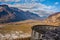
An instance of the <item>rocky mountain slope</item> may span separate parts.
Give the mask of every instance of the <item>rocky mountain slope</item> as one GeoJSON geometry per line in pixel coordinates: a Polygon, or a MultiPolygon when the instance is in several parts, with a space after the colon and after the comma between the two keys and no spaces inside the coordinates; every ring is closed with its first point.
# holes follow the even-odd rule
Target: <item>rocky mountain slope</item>
{"type": "Polygon", "coordinates": [[[53,25],[60,25],[60,12],[58,12],[56,13],[51,15],[46,19],[44,20],[46,24],[53,25]]]}
{"type": "Polygon", "coordinates": [[[37,14],[31,13],[32,12],[26,11],[26,12],[17,8],[11,7],[10,7],[7,5],[0,5],[0,23],[4,23],[11,22],[21,21],[29,19],[40,19],[40,15],[39,17],[37,14]]]}

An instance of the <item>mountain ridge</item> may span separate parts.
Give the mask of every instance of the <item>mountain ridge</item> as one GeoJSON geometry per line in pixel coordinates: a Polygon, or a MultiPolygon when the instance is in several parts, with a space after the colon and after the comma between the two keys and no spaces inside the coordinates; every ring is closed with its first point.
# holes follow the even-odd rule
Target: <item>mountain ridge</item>
{"type": "Polygon", "coordinates": [[[56,13],[51,15],[43,21],[46,22],[44,23],[51,25],[55,25],[59,26],[60,24],[60,12],[58,12],[56,13]]]}
{"type": "Polygon", "coordinates": [[[29,19],[40,19],[40,15],[39,17],[38,15],[28,11],[24,12],[23,10],[17,8],[11,7],[10,7],[7,5],[0,5],[0,23],[6,23],[10,22],[21,21],[29,19]]]}

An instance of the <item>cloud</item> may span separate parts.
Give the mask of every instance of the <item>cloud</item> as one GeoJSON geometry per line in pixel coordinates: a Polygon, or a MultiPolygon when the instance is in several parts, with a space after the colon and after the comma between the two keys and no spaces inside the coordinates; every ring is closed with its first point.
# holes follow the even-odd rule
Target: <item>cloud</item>
{"type": "Polygon", "coordinates": [[[13,1],[15,0],[0,0],[0,2],[4,2],[13,1]]]}
{"type": "Polygon", "coordinates": [[[22,0],[20,0],[15,0],[15,2],[18,2],[22,0]]]}
{"type": "Polygon", "coordinates": [[[52,14],[53,13],[57,11],[55,10],[57,10],[55,6],[49,6],[39,3],[27,3],[29,4],[23,3],[25,4],[13,4],[15,5],[7,4],[12,7],[16,7],[25,11],[29,10],[29,11],[37,14],[41,16],[41,17],[52,14]]]}
{"type": "Polygon", "coordinates": [[[0,2],[18,2],[22,0],[20,0],[0,0],[0,2]]]}
{"type": "Polygon", "coordinates": [[[37,2],[38,1],[43,2],[47,0],[32,0],[32,2],[37,2]]]}
{"type": "Polygon", "coordinates": [[[55,5],[59,4],[59,2],[55,2],[55,5]]]}
{"type": "Polygon", "coordinates": [[[32,3],[43,2],[47,0],[24,0],[26,4],[27,3],[28,5],[28,3],[32,3]]]}
{"type": "Polygon", "coordinates": [[[29,3],[35,3],[40,2],[44,2],[46,0],[0,0],[0,2],[22,2],[23,3],[24,2],[28,4],[29,3]]]}
{"type": "Polygon", "coordinates": [[[40,2],[43,2],[47,0],[45,0],[40,0],[40,2]]]}
{"type": "MultiPolygon", "coordinates": [[[[25,0],[25,3],[22,4],[18,3],[19,1],[24,1],[22,0],[0,0],[3,1],[8,2],[8,1],[12,2],[10,1],[15,2],[17,2],[17,3],[11,4],[7,4],[11,7],[16,7],[25,11],[29,10],[29,11],[37,14],[41,16],[41,17],[44,16],[49,15],[55,12],[57,12],[57,8],[54,6],[48,5],[50,6],[45,5],[41,3],[37,3],[37,1],[44,2],[42,1],[47,1],[45,0],[25,0]]],[[[54,4],[59,4],[57,2],[54,4]]]]}

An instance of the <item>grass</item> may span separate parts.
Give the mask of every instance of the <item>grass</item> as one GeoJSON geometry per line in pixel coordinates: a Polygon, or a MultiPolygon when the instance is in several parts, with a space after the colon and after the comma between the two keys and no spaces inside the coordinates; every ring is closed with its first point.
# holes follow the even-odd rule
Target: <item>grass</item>
{"type": "MultiPolygon", "coordinates": [[[[1,29],[0,27],[0,32],[3,32],[4,34],[4,31],[7,33],[11,31],[23,31],[25,33],[30,33],[30,35],[32,30],[31,29],[32,26],[37,25],[46,25],[44,24],[51,25],[58,25],[58,23],[54,23],[46,21],[34,20],[27,20],[25,21],[17,22],[5,24],[4,25],[1,29]]],[[[60,25],[60,24],[59,23],[59,25],[60,25]]]]}
{"type": "Polygon", "coordinates": [[[3,32],[1,31],[8,33],[11,31],[22,31],[26,33],[31,33],[31,27],[35,25],[41,24],[40,21],[34,20],[25,20],[27,21],[18,22],[5,24],[4,25],[1,29],[0,27],[0,32],[3,32]]]}

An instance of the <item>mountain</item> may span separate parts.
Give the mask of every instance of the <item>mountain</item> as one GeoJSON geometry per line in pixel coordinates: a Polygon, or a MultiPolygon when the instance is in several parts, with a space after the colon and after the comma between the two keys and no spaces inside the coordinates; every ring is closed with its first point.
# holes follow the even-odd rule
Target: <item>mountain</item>
{"type": "Polygon", "coordinates": [[[60,12],[57,12],[57,13],[50,15],[47,19],[51,21],[52,22],[56,22],[60,21],[60,12]]]}
{"type": "Polygon", "coordinates": [[[13,7],[9,7],[8,5],[0,5],[0,23],[4,23],[13,22],[26,20],[31,19],[40,19],[40,15],[39,17],[38,15],[31,12],[27,11],[26,12],[17,8],[13,7]]]}
{"type": "Polygon", "coordinates": [[[45,20],[46,23],[50,25],[50,24],[53,25],[58,25],[59,27],[60,23],[60,12],[56,12],[58,13],[55,13],[51,15],[46,19],[45,20]]]}
{"type": "MultiPolygon", "coordinates": [[[[25,33],[29,33],[31,36],[31,27],[33,27],[35,25],[51,25],[56,26],[60,26],[60,12],[56,13],[55,13],[49,16],[49,17],[42,21],[38,20],[26,20],[18,22],[9,23],[5,24],[4,25],[0,27],[0,31],[1,33],[5,33],[6,32],[7,33],[11,32],[12,31],[23,31],[25,33]],[[5,32],[4,32],[4,31],[5,31],[5,32]]],[[[17,10],[17,9],[16,8],[16,10],[17,10]]]]}

